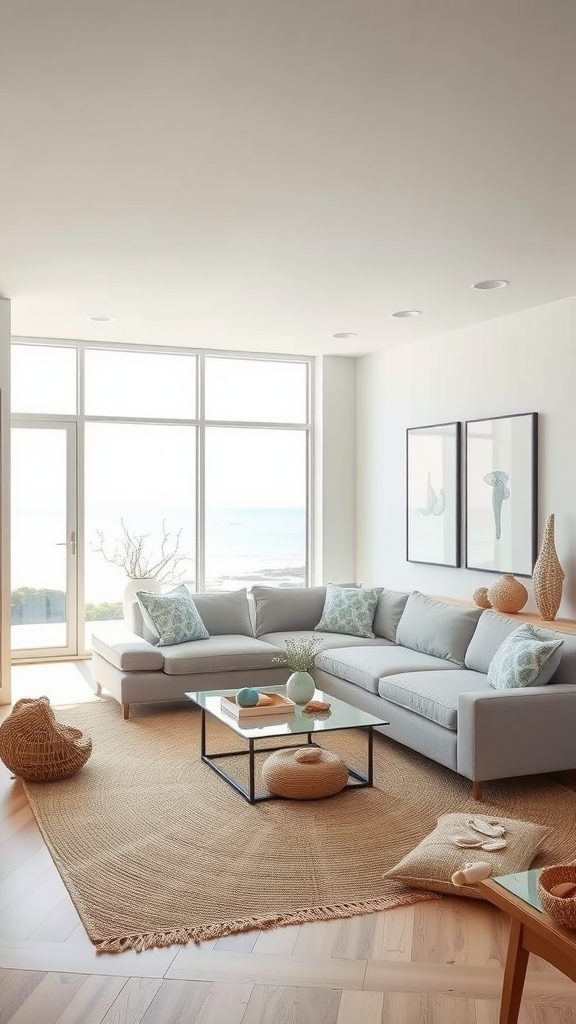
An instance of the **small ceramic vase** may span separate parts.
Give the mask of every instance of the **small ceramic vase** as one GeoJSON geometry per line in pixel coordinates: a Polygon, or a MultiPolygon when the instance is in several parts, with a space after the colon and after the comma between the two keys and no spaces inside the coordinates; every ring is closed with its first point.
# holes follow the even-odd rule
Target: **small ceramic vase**
{"type": "Polygon", "coordinates": [[[555,547],[554,534],[554,513],[548,517],[544,533],[540,552],[534,567],[532,581],[535,600],[542,619],[552,621],[555,617],[560,605],[565,574],[559,562],[555,547]]]}
{"type": "Polygon", "coordinates": [[[486,587],[482,587],[475,590],[472,596],[472,599],[477,606],[484,609],[488,609],[491,608],[491,604],[488,598],[488,590],[486,587]]]}
{"type": "Polygon", "coordinates": [[[313,698],[315,691],[315,684],[312,676],[307,672],[301,671],[292,673],[287,682],[286,689],[287,696],[298,705],[305,705],[313,698]]]}
{"type": "Polygon", "coordinates": [[[528,599],[528,590],[511,574],[503,574],[488,591],[487,597],[492,607],[498,611],[509,614],[514,614],[519,612],[524,606],[528,599]]]}

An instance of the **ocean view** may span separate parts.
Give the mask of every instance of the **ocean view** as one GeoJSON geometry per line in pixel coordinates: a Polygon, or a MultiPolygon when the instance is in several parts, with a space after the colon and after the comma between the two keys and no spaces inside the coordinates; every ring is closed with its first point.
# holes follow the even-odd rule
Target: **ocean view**
{"type": "MultiPolygon", "coordinates": [[[[261,583],[288,587],[302,585],[305,571],[306,529],[304,509],[256,508],[211,509],[206,518],[206,589],[224,590],[261,583]]],[[[12,526],[12,591],[22,587],[65,590],[65,548],[61,545],[64,539],[60,516],[56,513],[39,515],[37,511],[29,510],[14,515],[12,526]]],[[[86,528],[85,599],[88,604],[122,600],[126,577],[121,568],[107,562],[101,553],[92,549],[99,544],[96,530],[101,530],[107,540],[106,549],[110,554],[114,548],[114,538],[122,538],[119,512],[101,511],[88,519],[86,528]]],[[[121,516],[132,533],[150,534],[147,551],[159,551],[162,534],[162,519],[166,519],[166,529],[174,535],[182,527],[180,551],[193,554],[195,542],[193,526],[186,511],[172,510],[147,516],[136,510],[126,510],[121,516]]],[[[195,562],[193,557],[184,564],[184,581],[195,585],[195,562]]]]}

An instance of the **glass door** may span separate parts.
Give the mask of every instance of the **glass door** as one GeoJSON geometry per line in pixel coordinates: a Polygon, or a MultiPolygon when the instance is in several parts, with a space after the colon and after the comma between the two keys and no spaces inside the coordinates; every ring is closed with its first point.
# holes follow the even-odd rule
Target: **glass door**
{"type": "Polygon", "coordinates": [[[71,422],[33,423],[22,419],[11,428],[11,635],[13,660],[69,656],[78,654],[77,605],[77,497],[76,474],[76,424],[71,422]]]}

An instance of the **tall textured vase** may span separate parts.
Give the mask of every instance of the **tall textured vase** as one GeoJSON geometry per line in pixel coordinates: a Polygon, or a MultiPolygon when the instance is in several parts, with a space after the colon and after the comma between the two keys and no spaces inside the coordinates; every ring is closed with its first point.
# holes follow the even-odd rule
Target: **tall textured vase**
{"type": "Polygon", "coordinates": [[[565,575],[560,564],[555,547],[555,539],[554,535],[555,521],[555,514],[550,514],[546,523],[539,555],[534,567],[532,581],[535,600],[542,619],[552,621],[555,617],[560,606],[565,575]]]}

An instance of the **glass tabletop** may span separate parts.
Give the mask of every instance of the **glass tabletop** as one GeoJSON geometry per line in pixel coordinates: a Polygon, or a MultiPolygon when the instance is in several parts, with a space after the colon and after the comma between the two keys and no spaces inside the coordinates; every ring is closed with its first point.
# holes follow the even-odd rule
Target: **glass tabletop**
{"type": "MultiPolygon", "coordinates": [[[[222,707],[221,700],[222,696],[235,696],[237,689],[187,692],[186,696],[239,734],[247,738],[270,737],[326,732],[345,729],[389,724],[384,720],[374,716],[320,691],[316,690],[313,699],[331,704],[329,712],[316,716],[304,713],[302,707],[296,705],[294,711],[259,717],[255,716],[241,721],[222,707]]],[[[286,693],[285,687],[258,687],[261,693],[286,693]]]]}
{"type": "Polygon", "coordinates": [[[536,890],[536,883],[541,869],[532,869],[522,872],[501,876],[492,877],[493,881],[512,894],[518,897],[538,911],[544,912],[536,890]]]}

